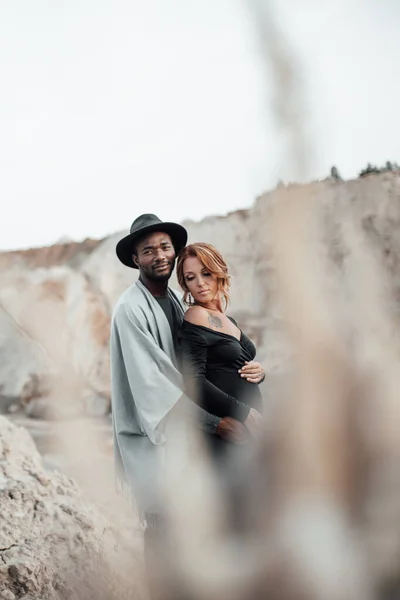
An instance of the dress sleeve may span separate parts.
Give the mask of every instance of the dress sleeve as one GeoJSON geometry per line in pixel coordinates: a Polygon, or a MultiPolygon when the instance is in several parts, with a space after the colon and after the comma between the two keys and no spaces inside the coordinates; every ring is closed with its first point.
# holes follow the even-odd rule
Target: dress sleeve
{"type": "Polygon", "coordinates": [[[186,392],[190,398],[191,398],[206,411],[219,417],[232,417],[242,422],[246,420],[250,410],[250,407],[226,393],[209,381],[206,377],[207,349],[207,345],[204,333],[201,329],[193,328],[187,329],[184,324],[179,335],[179,341],[181,352],[181,366],[186,392]]]}

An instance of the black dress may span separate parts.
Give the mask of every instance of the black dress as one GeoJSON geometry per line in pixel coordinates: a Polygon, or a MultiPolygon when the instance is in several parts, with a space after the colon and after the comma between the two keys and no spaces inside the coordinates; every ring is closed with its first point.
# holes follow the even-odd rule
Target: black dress
{"type": "MultiPolygon", "coordinates": [[[[230,416],[244,422],[247,417],[251,406],[262,413],[262,398],[258,384],[249,382],[238,373],[238,369],[244,366],[245,361],[250,361],[254,359],[256,352],[256,348],[249,338],[242,332],[240,339],[226,333],[213,330],[207,327],[184,321],[178,339],[181,357],[181,366],[188,395],[208,412],[220,417],[230,416]],[[212,384],[205,385],[206,380],[212,384]]],[[[232,322],[236,325],[235,321],[229,317],[232,322]]]]}

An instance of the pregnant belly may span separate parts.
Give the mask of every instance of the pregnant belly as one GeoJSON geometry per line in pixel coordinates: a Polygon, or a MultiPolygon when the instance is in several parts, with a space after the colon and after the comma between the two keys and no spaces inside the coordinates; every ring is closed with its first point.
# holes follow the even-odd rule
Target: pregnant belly
{"type": "Polygon", "coordinates": [[[233,397],[237,400],[254,408],[261,412],[262,406],[262,397],[258,385],[247,381],[243,378],[234,370],[230,371],[224,370],[213,370],[207,373],[207,379],[223,391],[233,397]]]}

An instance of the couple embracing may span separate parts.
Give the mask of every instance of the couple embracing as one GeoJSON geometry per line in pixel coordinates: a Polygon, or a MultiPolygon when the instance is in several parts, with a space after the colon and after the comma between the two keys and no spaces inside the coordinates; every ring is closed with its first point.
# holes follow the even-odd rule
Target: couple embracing
{"type": "Polygon", "coordinates": [[[118,258],[125,266],[140,270],[138,280],[122,294],[114,310],[111,328],[111,367],[114,444],[117,478],[121,485],[132,491],[136,505],[148,528],[156,528],[163,510],[157,491],[158,474],[162,468],[162,452],[167,440],[168,422],[178,414],[187,414],[204,433],[213,457],[219,465],[228,447],[240,447],[251,438],[257,437],[261,421],[262,399],[258,384],[265,378],[262,366],[254,360],[257,349],[232,317],[226,314],[229,298],[229,273],[223,257],[211,244],[199,243],[187,245],[187,232],[181,225],[162,221],[153,214],[143,214],[135,220],[128,235],[119,241],[116,248],[118,258]],[[175,265],[183,295],[167,287],[175,265]]]}

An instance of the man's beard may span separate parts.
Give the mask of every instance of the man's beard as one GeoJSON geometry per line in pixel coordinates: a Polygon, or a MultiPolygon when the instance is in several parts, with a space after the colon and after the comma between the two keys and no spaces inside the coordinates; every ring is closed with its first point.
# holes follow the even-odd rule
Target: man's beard
{"type": "Polygon", "coordinates": [[[172,261],[168,261],[168,270],[158,273],[156,269],[156,267],[152,267],[147,274],[147,275],[151,280],[159,282],[166,281],[168,281],[170,278],[174,269],[175,263],[175,261],[171,262],[172,261]]]}

